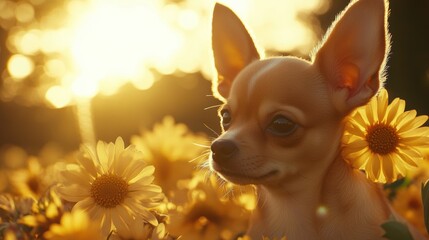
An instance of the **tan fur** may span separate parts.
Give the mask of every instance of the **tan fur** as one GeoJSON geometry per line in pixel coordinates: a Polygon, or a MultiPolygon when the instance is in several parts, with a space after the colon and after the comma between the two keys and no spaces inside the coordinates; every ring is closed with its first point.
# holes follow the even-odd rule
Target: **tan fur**
{"type": "MultiPolygon", "coordinates": [[[[248,234],[254,239],[261,239],[262,235],[272,238],[286,236],[288,240],[325,239],[348,239],[365,240],[382,239],[383,231],[380,226],[393,213],[379,186],[371,182],[359,171],[350,167],[341,157],[341,141],[345,119],[352,110],[368,101],[378,91],[384,76],[384,67],[389,46],[389,37],[386,26],[386,3],[382,0],[361,0],[352,2],[337,20],[314,55],[312,62],[293,57],[284,57],[261,59],[250,36],[241,22],[227,7],[217,4],[213,15],[213,49],[220,82],[214,82],[213,90],[224,103],[221,112],[227,111],[231,116],[231,121],[223,133],[212,145],[213,154],[210,163],[212,169],[225,179],[238,184],[253,184],[257,186],[259,202],[252,216],[248,234]],[[286,136],[279,136],[268,130],[276,116],[281,116],[297,124],[296,130],[286,136]]],[[[415,233],[416,239],[421,238],[415,233]]]]}

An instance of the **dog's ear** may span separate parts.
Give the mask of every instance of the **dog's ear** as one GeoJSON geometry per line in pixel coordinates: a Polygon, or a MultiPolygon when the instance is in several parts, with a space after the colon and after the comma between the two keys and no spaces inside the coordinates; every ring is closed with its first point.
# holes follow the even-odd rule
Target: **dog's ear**
{"type": "Polygon", "coordinates": [[[381,85],[384,81],[384,70],[390,45],[390,36],[387,30],[387,15],[388,3],[384,0],[360,0],[356,1],[352,1],[346,9],[339,15],[334,23],[328,31],[319,49],[316,53],[313,60],[314,64],[318,65],[324,76],[327,80],[332,90],[334,103],[339,111],[345,114],[357,107],[366,103],[373,96],[377,93],[381,85]]]}
{"type": "Polygon", "coordinates": [[[248,64],[255,60],[260,59],[260,56],[254,43],[250,35],[241,21],[230,9],[223,5],[216,3],[213,14],[212,25],[212,45],[215,65],[218,76],[213,85],[213,91],[215,96],[221,99],[223,98],[227,98],[232,82],[240,70],[244,68],[248,64]]]}

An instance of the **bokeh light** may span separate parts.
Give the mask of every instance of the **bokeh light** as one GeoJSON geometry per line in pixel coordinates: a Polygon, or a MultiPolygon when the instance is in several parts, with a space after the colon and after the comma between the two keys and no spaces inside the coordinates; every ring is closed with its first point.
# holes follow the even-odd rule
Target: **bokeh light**
{"type": "Polygon", "coordinates": [[[67,90],[60,86],[54,86],[50,88],[49,89],[46,93],[46,100],[56,108],[61,108],[67,106],[71,101],[71,97],[69,94],[67,90]]]}
{"type": "Polygon", "coordinates": [[[34,69],[34,64],[31,58],[25,56],[20,54],[15,54],[10,57],[8,63],[7,67],[9,72],[12,77],[18,80],[19,80],[26,77],[32,73],[34,69]]]}
{"type": "Polygon", "coordinates": [[[23,2],[21,2],[16,6],[15,13],[17,21],[25,23],[30,21],[33,20],[35,12],[33,7],[31,4],[23,2]]]}
{"type": "MultiPolygon", "coordinates": [[[[210,39],[210,20],[215,1],[186,0],[180,1],[136,0],[125,1],[113,0],[77,0],[71,1],[59,0],[54,2],[41,0],[22,1],[18,2],[6,0],[0,3],[0,26],[7,31],[7,48],[11,54],[7,67],[9,78],[16,80],[3,85],[2,99],[13,99],[14,95],[25,99],[26,93],[33,92],[30,104],[44,104],[56,108],[64,107],[77,103],[79,98],[92,98],[98,94],[113,95],[126,83],[131,83],[135,88],[143,90],[149,89],[157,79],[157,74],[166,75],[178,73],[190,73],[201,72],[205,78],[212,79],[212,65],[210,39]],[[59,91],[66,93],[64,99],[60,100],[59,91]]],[[[306,16],[323,13],[329,7],[329,1],[313,0],[296,1],[292,0],[279,1],[274,4],[253,0],[224,0],[220,2],[232,8],[243,20],[254,34],[259,44],[271,53],[295,52],[303,55],[308,54],[315,43],[319,34],[319,27],[317,21],[306,16]]]]}

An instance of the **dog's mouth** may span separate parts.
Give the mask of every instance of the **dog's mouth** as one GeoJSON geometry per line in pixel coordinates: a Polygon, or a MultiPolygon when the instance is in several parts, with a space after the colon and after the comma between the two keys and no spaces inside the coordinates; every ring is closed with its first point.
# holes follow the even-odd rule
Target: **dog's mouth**
{"type": "Polygon", "coordinates": [[[262,182],[271,178],[278,174],[279,170],[272,170],[264,174],[255,176],[251,175],[234,172],[227,169],[222,168],[217,167],[219,168],[215,168],[216,171],[229,180],[233,182],[241,182],[243,181],[251,183],[257,183],[262,182]]]}

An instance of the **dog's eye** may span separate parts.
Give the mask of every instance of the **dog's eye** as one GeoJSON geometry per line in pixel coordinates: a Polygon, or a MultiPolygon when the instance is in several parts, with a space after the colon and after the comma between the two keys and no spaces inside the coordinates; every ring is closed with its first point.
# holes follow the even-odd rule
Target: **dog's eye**
{"type": "Polygon", "coordinates": [[[298,125],[289,119],[283,116],[279,115],[279,116],[274,117],[270,124],[268,126],[267,131],[276,136],[283,137],[287,136],[291,134],[296,130],[297,126],[298,125]]]}
{"type": "Polygon", "coordinates": [[[230,113],[229,110],[225,109],[221,110],[222,124],[225,129],[227,128],[230,123],[232,118],[230,113]]]}

